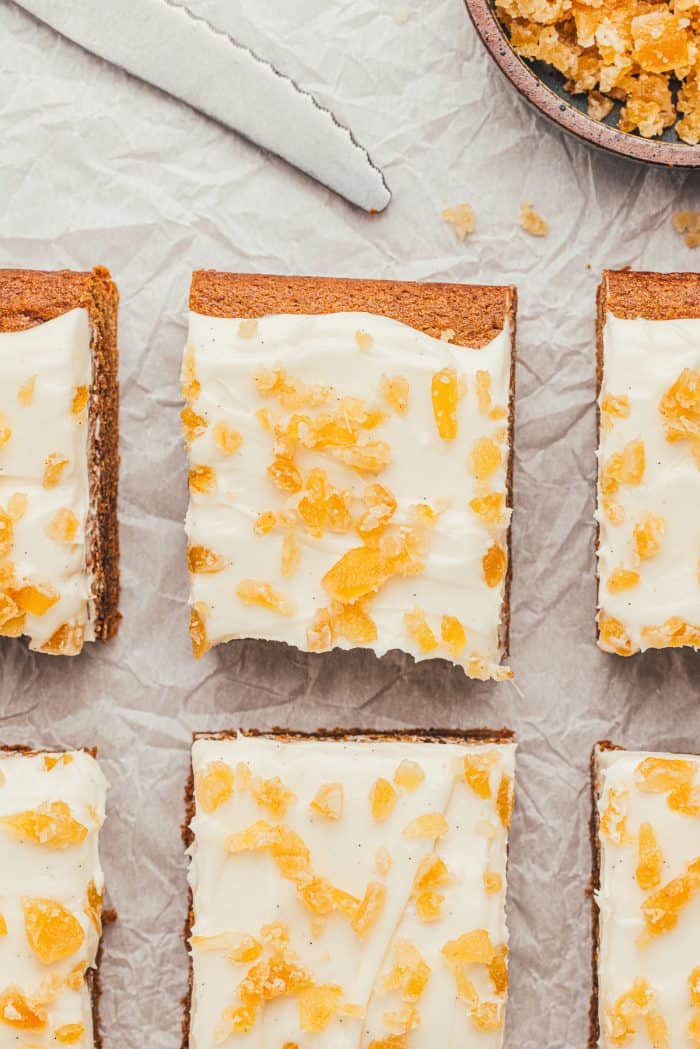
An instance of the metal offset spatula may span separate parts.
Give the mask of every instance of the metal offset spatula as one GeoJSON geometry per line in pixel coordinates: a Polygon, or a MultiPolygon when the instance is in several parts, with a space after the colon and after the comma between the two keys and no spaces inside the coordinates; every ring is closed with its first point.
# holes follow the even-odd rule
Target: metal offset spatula
{"type": "Polygon", "coordinates": [[[368,154],[330,112],[283,74],[230,37],[172,0],[20,0],[20,6],[84,48],[183,101],[277,155],[367,212],[381,212],[392,198],[381,171],[372,162],[368,154]]]}

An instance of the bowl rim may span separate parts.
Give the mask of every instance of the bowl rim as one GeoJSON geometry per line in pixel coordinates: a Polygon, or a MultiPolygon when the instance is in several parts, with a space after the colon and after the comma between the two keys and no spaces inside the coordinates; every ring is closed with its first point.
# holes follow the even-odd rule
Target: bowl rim
{"type": "Polygon", "coordinates": [[[465,5],[478,35],[493,60],[522,97],[552,122],[582,140],[616,155],[651,164],[675,168],[700,168],[700,146],[671,142],[660,139],[649,139],[611,127],[586,115],[544,83],[521,57],[517,55],[491,5],[491,0],[465,0],[465,5]]]}

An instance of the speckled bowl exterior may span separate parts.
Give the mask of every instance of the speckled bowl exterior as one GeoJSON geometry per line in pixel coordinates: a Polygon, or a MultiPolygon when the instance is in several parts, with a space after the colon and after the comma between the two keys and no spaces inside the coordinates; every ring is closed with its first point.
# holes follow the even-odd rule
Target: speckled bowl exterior
{"type": "Polygon", "coordinates": [[[554,76],[540,75],[532,65],[518,56],[510,45],[506,31],[497,19],[490,0],[465,0],[466,7],[479,37],[502,72],[524,99],[555,124],[584,141],[616,155],[647,163],[674,168],[700,168],[700,146],[684,144],[675,139],[662,138],[648,139],[619,130],[610,123],[598,121],[588,116],[565,90],[554,76]]]}

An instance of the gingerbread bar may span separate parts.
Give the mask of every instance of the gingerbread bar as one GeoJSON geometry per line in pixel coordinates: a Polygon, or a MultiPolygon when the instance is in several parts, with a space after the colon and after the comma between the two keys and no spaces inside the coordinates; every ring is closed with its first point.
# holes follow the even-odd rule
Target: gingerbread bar
{"type": "Polygon", "coordinates": [[[98,835],[104,819],[107,783],[95,759],[89,751],[43,752],[0,747],[0,840],[3,858],[0,864],[0,1049],[78,1045],[83,1049],[92,1049],[100,1044],[97,1020],[99,989],[97,964],[101,933],[103,878],[98,852],[98,835]]]}
{"type": "Polygon", "coordinates": [[[600,648],[625,656],[652,648],[700,646],[700,275],[624,272],[605,272],[599,294],[598,346],[599,430],[598,473],[598,629],[600,648]]]}
{"type": "Polygon", "coordinates": [[[500,663],[508,648],[510,559],[509,540],[513,422],[515,293],[513,288],[242,275],[197,272],[192,281],[188,338],[182,367],[183,422],[190,463],[190,502],[187,519],[192,641],[197,657],[221,642],[244,637],[283,641],[314,652],[363,646],[380,654],[399,647],[419,659],[438,656],[460,664],[471,677],[502,679],[510,674],[500,663]]]}
{"type": "Polygon", "coordinates": [[[305,1049],[410,1047],[414,1049],[495,1049],[502,1045],[508,981],[508,938],[505,909],[508,832],[513,804],[515,747],[510,733],[323,733],[304,735],[277,730],[273,735],[227,733],[195,737],[185,830],[190,860],[191,911],[186,932],[190,953],[190,991],[185,1022],[185,1046],[207,1049],[247,1033],[259,1049],[293,1045],[305,1049]]]}
{"type": "Polygon", "coordinates": [[[117,507],[118,462],[117,290],[104,267],[89,273],[0,270],[0,636],[27,636],[30,648],[51,654],[76,655],[87,641],[112,638],[118,628],[119,562],[117,507]]]}

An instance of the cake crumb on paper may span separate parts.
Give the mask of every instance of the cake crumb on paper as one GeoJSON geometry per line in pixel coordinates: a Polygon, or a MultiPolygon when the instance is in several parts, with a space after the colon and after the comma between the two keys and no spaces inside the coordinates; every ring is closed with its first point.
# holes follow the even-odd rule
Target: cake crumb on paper
{"type": "Polygon", "coordinates": [[[547,222],[535,209],[531,201],[523,201],[520,206],[519,224],[523,230],[532,236],[539,237],[543,237],[547,235],[549,231],[549,226],[547,222]]]}
{"type": "Polygon", "coordinates": [[[475,229],[475,218],[473,209],[471,205],[467,203],[462,203],[455,206],[444,209],[441,214],[441,218],[452,225],[459,240],[463,241],[467,235],[473,233],[475,229]]]}
{"type": "Polygon", "coordinates": [[[672,219],[673,227],[677,233],[684,236],[685,243],[689,248],[693,249],[700,246],[700,211],[680,211],[673,214],[672,219]]]}

